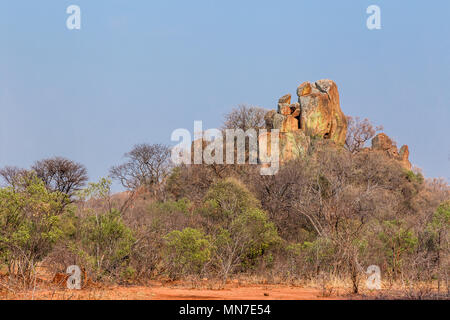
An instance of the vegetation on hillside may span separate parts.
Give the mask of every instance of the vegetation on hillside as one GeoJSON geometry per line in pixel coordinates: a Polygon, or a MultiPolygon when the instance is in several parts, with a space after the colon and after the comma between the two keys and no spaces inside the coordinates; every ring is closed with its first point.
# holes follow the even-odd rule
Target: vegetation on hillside
{"type": "MultiPolygon", "coordinates": [[[[159,145],[137,145],[128,154],[126,163],[111,168],[111,176],[127,188],[127,192],[117,195],[111,194],[111,181],[108,177],[87,185],[87,174],[84,166],[67,159],[56,158],[39,161],[29,170],[8,167],[0,170],[3,186],[0,190],[0,267],[10,281],[32,286],[37,265],[46,266],[54,273],[65,272],[68,265],[80,265],[92,280],[121,283],[163,278],[177,279],[196,278],[218,279],[223,283],[237,275],[257,275],[271,281],[313,280],[331,276],[350,281],[353,293],[359,291],[368,266],[376,265],[380,267],[384,284],[399,281],[407,288],[420,283],[438,283],[440,291],[447,292],[449,261],[450,188],[444,180],[424,178],[419,171],[406,171],[395,161],[379,154],[363,151],[364,144],[381,128],[374,128],[369,121],[352,120],[345,148],[315,138],[307,155],[283,165],[275,176],[261,176],[256,165],[198,165],[171,167],[169,147],[159,145]]],[[[262,122],[262,110],[242,106],[226,115],[224,127],[259,128],[262,122]]]]}

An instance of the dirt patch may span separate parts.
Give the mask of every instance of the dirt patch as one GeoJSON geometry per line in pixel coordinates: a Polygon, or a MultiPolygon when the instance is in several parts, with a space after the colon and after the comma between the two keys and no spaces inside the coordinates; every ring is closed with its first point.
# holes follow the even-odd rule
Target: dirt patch
{"type": "Polygon", "coordinates": [[[6,299],[66,300],[308,300],[337,299],[337,297],[322,297],[320,290],[311,288],[295,287],[280,285],[246,285],[240,286],[232,285],[228,285],[223,289],[190,288],[182,285],[172,286],[160,284],[150,284],[146,286],[133,286],[127,287],[121,286],[91,289],[75,290],[53,289],[53,290],[37,288],[34,292],[30,291],[17,293],[13,295],[9,294],[1,298],[6,299]]]}

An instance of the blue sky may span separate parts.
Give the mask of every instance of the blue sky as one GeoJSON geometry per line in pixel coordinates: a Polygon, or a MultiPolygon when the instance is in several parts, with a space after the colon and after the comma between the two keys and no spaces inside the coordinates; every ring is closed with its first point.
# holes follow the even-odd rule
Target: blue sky
{"type": "Polygon", "coordinates": [[[177,128],[193,129],[193,120],[203,120],[205,129],[221,125],[222,116],[234,106],[244,103],[275,109],[278,97],[288,93],[295,94],[296,87],[302,82],[328,78],[335,80],[340,90],[342,110],[348,115],[367,117],[377,124],[383,124],[386,133],[400,144],[409,144],[413,164],[423,169],[426,176],[450,178],[450,146],[449,131],[450,109],[450,46],[449,1],[358,1],[354,0],[292,1],[211,1],[178,1],[50,0],[42,1],[6,0],[0,3],[0,166],[9,165],[28,167],[36,160],[57,155],[79,161],[87,166],[92,181],[106,175],[110,167],[121,162],[123,154],[135,144],[144,142],[169,144],[172,131],[177,128]],[[366,27],[366,9],[371,3],[381,7],[382,30],[369,31],[366,27]],[[80,5],[82,15],[81,30],[67,30],[66,25],[66,8],[72,4],[80,5]]]}

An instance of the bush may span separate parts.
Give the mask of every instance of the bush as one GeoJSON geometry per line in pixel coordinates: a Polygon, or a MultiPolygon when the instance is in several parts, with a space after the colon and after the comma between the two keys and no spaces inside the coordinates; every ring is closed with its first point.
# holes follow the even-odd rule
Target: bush
{"type": "Polygon", "coordinates": [[[214,259],[215,265],[219,273],[225,283],[230,274],[240,265],[242,271],[254,264],[257,258],[263,256],[271,246],[277,243],[279,239],[275,226],[270,222],[266,213],[260,209],[259,203],[253,195],[239,181],[231,178],[219,181],[212,186],[208,192],[205,198],[204,206],[201,211],[209,221],[208,228],[216,241],[214,242],[216,249],[214,259]]]}
{"type": "Polygon", "coordinates": [[[166,243],[166,253],[165,257],[169,273],[172,278],[177,278],[184,275],[195,274],[200,274],[204,269],[207,263],[210,261],[212,252],[211,239],[199,230],[191,228],[186,228],[181,231],[176,230],[171,232],[165,237],[166,243]]]}
{"type": "Polygon", "coordinates": [[[131,230],[124,224],[118,211],[114,210],[110,212],[89,216],[82,221],[81,228],[81,237],[80,242],[81,246],[79,252],[95,271],[98,278],[108,275],[113,276],[119,276],[123,270],[128,267],[132,246],[135,240],[131,230]]]}
{"type": "Polygon", "coordinates": [[[125,223],[131,228],[136,239],[132,252],[130,266],[134,267],[136,278],[140,279],[153,278],[166,268],[164,259],[166,243],[165,236],[172,231],[177,230],[181,230],[188,227],[196,228],[195,218],[197,215],[193,211],[192,204],[187,199],[183,198],[177,201],[168,201],[160,203],[153,203],[149,205],[147,201],[138,202],[127,214],[124,218],[125,223]]]}
{"type": "Polygon", "coordinates": [[[416,173],[415,173],[409,169],[406,173],[406,178],[407,176],[408,181],[415,183],[421,184],[424,182],[424,178],[422,174],[420,172],[416,173]]]}
{"type": "Polygon", "coordinates": [[[35,272],[35,266],[47,256],[57,242],[64,234],[61,222],[61,216],[69,209],[63,200],[68,198],[58,192],[51,192],[47,190],[43,182],[34,175],[25,177],[20,188],[7,187],[0,189],[0,255],[7,267],[10,274],[20,276],[26,283],[30,283],[35,272]]]}
{"type": "Polygon", "coordinates": [[[233,178],[226,178],[228,179],[220,180],[211,186],[206,195],[204,201],[206,206],[204,212],[208,216],[217,222],[222,222],[227,224],[235,218],[247,210],[260,207],[259,201],[255,198],[241,182],[233,178]]]}
{"type": "Polygon", "coordinates": [[[65,245],[59,248],[50,259],[57,268],[65,270],[68,264],[76,264],[83,268],[96,280],[111,278],[129,278],[132,273],[129,268],[130,258],[135,241],[133,231],[124,222],[121,212],[114,208],[110,193],[111,180],[102,178],[98,183],[90,183],[88,187],[80,191],[78,195],[82,201],[75,215],[70,216],[65,221],[67,225],[66,229],[70,232],[65,240],[65,245]]]}
{"type": "Polygon", "coordinates": [[[382,241],[386,259],[391,270],[394,280],[402,270],[404,265],[404,261],[405,255],[412,252],[418,243],[418,238],[412,231],[404,227],[402,222],[397,220],[392,220],[388,221],[384,221],[382,225],[383,230],[379,233],[379,237],[382,241]]]}

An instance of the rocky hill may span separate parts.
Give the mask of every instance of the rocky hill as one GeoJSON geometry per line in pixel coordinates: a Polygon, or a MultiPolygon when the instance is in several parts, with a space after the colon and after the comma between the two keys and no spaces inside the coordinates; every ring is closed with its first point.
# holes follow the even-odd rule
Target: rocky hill
{"type": "MultiPolygon", "coordinates": [[[[307,153],[310,147],[312,139],[322,139],[329,140],[338,146],[344,146],[347,133],[347,118],[341,109],[338,88],[335,82],[331,80],[326,79],[313,82],[304,82],[297,89],[298,102],[291,103],[291,95],[287,94],[279,99],[277,110],[270,110],[265,117],[267,130],[279,129],[280,147],[280,161],[285,162],[294,159],[307,153]]],[[[406,169],[411,170],[409,159],[409,148],[405,144],[399,151],[393,141],[386,134],[382,133],[373,138],[371,148],[365,148],[363,152],[380,152],[398,161],[406,169]]]]}

